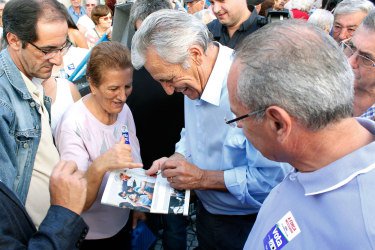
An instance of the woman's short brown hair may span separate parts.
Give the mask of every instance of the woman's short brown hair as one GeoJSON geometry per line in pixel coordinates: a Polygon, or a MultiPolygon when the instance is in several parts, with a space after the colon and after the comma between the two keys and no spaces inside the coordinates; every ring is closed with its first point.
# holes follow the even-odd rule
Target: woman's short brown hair
{"type": "Polygon", "coordinates": [[[107,16],[110,12],[112,16],[113,15],[112,11],[108,6],[104,5],[96,5],[92,10],[91,14],[91,18],[95,25],[99,24],[99,18],[106,16],[107,16]]]}
{"type": "Polygon", "coordinates": [[[131,61],[130,51],[123,45],[118,42],[101,42],[93,48],[87,65],[86,74],[88,80],[93,86],[99,87],[101,83],[102,77],[109,70],[120,70],[129,68],[133,68],[131,61]]]}

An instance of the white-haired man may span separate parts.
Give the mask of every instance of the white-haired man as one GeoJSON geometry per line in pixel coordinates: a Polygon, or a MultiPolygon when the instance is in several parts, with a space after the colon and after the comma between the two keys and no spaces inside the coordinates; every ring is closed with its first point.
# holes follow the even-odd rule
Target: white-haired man
{"type": "Polygon", "coordinates": [[[290,170],[289,166],[267,160],[248,142],[240,129],[230,127],[223,122],[225,117],[232,119],[233,115],[230,111],[226,82],[227,76],[232,60],[233,50],[211,40],[207,27],[199,20],[189,14],[168,10],[161,10],[152,14],[145,19],[133,38],[132,43],[132,62],[136,69],[144,65],[154,79],[160,83],[167,94],[171,95],[175,92],[182,92],[185,96],[185,127],[181,133],[181,139],[176,145],[176,152],[168,158],[164,157],[154,162],[148,173],[154,175],[160,168],[163,174],[175,189],[194,189],[199,199],[197,213],[197,235],[199,247],[203,249],[242,249],[258,210],[268,193],[285,175],[286,171],[290,170]]]}
{"type": "Polygon", "coordinates": [[[360,24],[366,15],[373,9],[374,5],[371,1],[367,0],[344,0],[337,5],[334,11],[334,21],[333,32],[332,34],[334,39],[339,43],[344,40],[348,39],[353,36],[354,32],[360,24]]]}

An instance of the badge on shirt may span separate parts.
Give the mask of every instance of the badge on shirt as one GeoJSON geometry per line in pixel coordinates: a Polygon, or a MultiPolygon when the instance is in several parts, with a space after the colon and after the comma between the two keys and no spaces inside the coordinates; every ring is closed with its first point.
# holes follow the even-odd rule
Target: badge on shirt
{"type": "Polygon", "coordinates": [[[67,66],[68,70],[74,70],[75,69],[75,65],[72,63],[67,66]]]}
{"type": "Polygon", "coordinates": [[[294,217],[291,212],[290,210],[289,212],[284,215],[277,223],[275,226],[274,225],[263,240],[265,250],[277,250],[281,249],[289,242],[297,236],[301,231],[294,217]]]}

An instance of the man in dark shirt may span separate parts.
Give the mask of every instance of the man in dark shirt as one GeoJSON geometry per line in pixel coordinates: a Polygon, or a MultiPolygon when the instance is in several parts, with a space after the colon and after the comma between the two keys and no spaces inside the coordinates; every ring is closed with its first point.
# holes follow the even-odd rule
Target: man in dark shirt
{"type": "Polygon", "coordinates": [[[248,35],[255,31],[263,25],[265,21],[263,17],[259,16],[256,11],[254,6],[253,6],[263,1],[255,0],[248,1],[244,0],[228,0],[224,1],[218,0],[211,0],[212,9],[217,19],[209,23],[207,26],[211,33],[213,34],[214,40],[233,49],[248,35]]]}

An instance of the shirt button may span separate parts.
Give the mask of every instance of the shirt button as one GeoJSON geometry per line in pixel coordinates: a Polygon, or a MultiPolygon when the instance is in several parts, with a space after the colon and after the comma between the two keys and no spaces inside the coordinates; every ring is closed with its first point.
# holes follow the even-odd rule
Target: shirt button
{"type": "Polygon", "coordinates": [[[33,109],[36,105],[35,102],[31,102],[30,105],[33,109]]]}
{"type": "Polygon", "coordinates": [[[24,143],[23,146],[23,148],[27,149],[29,147],[28,143],[24,143]]]}
{"type": "Polygon", "coordinates": [[[39,129],[39,125],[35,125],[37,126],[34,128],[39,129]]]}
{"type": "Polygon", "coordinates": [[[295,181],[296,179],[297,174],[296,173],[292,173],[289,175],[289,179],[292,181],[295,181]]]}

